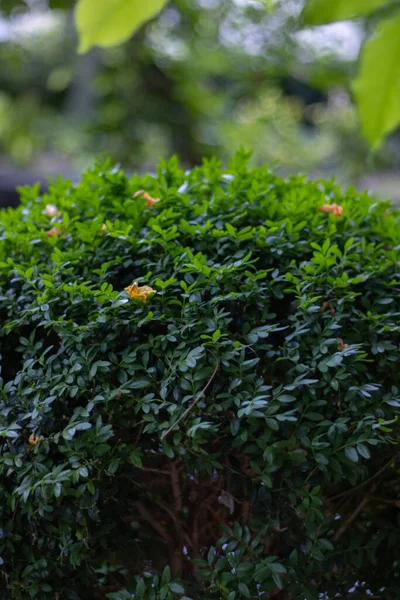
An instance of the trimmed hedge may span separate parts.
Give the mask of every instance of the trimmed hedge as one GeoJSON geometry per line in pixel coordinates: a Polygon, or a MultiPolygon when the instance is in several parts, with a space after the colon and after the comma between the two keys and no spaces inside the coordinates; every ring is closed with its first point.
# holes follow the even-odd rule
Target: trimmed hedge
{"type": "Polygon", "coordinates": [[[333,182],[309,182],[303,177],[281,178],[266,168],[248,168],[246,153],[240,151],[225,170],[213,159],[186,173],[175,159],[160,164],[157,176],[127,179],[121,170],[103,164],[85,174],[78,186],[59,179],[42,197],[38,187],[21,189],[22,206],[0,212],[0,299],[2,374],[0,396],[0,560],[6,598],[15,599],[217,599],[268,598],[277,600],[374,597],[397,600],[400,596],[400,469],[399,465],[400,349],[400,212],[352,189],[342,193],[333,182]]]}

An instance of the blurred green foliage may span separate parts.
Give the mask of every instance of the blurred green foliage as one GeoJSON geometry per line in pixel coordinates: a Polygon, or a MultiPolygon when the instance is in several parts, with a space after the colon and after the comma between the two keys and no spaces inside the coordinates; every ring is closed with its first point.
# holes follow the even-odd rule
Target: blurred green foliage
{"type": "MultiPolygon", "coordinates": [[[[341,173],[350,180],[365,169],[369,151],[359,134],[356,117],[346,86],[355,64],[335,47],[322,49],[299,34],[299,18],[303,5],[302,0],[266,2],[245,0],[175,0],[155,19],[149,22],[128,42],[116,48],[90,51],[86,56],[78,56],[71,1],[52,0],[50,12],[45,1],[37,0],[30,18],[40,13],[41,27],[31,26],[20,32],[16,24],[25,2],[9,3],[8,21],[15,34],[0,44],[0,152],[22,165],[34,165],[40,156],[50,154],[70,158],[74,167],[81,169],[96,158],[108,156],[130,169],[150,170],[159,157],[178,153],[185,165],[197,164],[202,156],[216,155],[224,159],[241,143],[254,148],[254,161],[272,163],[285,169],[341,173]]],[[[377,167],[395,165],[391,146],[382,150],[374,160],[377,167]]]]}
{"type": "Polygon", "coordinates": [[[399,84],[400,74],[398,55],[400,48],[400,4],[398,0],[338,0],[334,2],[330,0],[307,0],[303,14],[304,22],[310,25],[326,24],[347,19],[357,18],[372,14],[372,21],[377,21],[377,27],[372,27],[372,34],[366,41],[360,57],[360,66],[358,76],[353,85],[353,93],[358,107],[359,117],[364,135],[373,149],[380,147],[386,135],[396,129],[400,123],[400,88],[399,84]],[[385,20],[380,20],[379,16],[385,16],[385,20]]]}

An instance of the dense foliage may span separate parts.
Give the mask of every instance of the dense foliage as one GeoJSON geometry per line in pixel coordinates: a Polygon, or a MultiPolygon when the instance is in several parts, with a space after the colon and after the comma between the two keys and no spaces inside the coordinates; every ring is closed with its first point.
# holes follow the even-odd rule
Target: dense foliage
{"type": "Polygon", "coordinates": [[[343,194],[332,182],[310,182],[301,177],[280,178],[266,168],[248,169],[246,153],[240,152],[225,170],[213,159],[186,173],[175,160],[159,165],[157,176],[127,179],[122,171],[103,164],[85,174],[78,186],[59,179],[43,197],[37,187],[22,190],[22,206],[0,212],[0,300],[2,372],[0,399],[0,538],[1,574],[10,599],[213,599],[272,598],[276,599],[365,598],[367,592],[392,600],[400,596],[399,429],[397,420],[400,404],[399,295],[400,212],[352,189],[343,194]]]}

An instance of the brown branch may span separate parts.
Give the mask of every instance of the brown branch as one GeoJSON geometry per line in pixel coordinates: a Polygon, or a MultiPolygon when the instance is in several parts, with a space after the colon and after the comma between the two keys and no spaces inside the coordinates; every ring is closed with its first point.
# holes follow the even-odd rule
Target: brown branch
{"type": "Polygon", "coordinates": [[[193,541],[192,546],[194,551],[198,556],[199,554],[199,537],[198,524],[197,517],[195,517],[193,524],[192,539],[193,541]]]}
{"type": "Polygon", "coordinates": [[[147,472],[156,473],[161,475],[170,476],[170,471],[168,470],[162,470],[154,468],[147,467],[143,467],[140,469],[144,472],[147,472]]]}
{"type": "Polygon", "coordinates": [[[173,463],[171,469],[171,484],[175,502],[175,510],[179,513],[182,509],[182,503],[181,492],[179,482],[179,474],[176,467],[176,463],[173,463]]]}
{"type": "Polygon", "coordinates": [[[157,505],[169,515],[174,523],[175,528],[181,530],[182,528],[179,520],[175,512],[164,503],[160,500],[156,500],[157,505]]]}
{"type": "Polygon", "coordinates": [[[247,524],[249,520],[250,510],[250,505],[249,501],[244,501],[242,505],[241,515],[242,514],[241,520],[245,526],[247,524]]]}
{"type": "Polygon", "coordinates": [[[150,524],[153,528],[163,539],[169,543],[172,543],[172,539],[161,524],[160,522],[154,519],[141,502],[135,502],[135,506],[139,513],[142,518],[150,524]]]}
{"type": "Polygon", "coordinates": [[[144,426],[144,422],[141,422],[139,428],[133,447],[136,448],[137,445],[142,434],[142,433],[144,426]]]}
{"type": "Polygon", "coordinates": [[[220,360],[216,359],[216,365],[214,370],[210,378],[205,386],[199,393],[195,398],[192,403],[173,424],[161,435],[161,440],[164,440],[175,427],[183,420],[184,420],[191,411],[196,405],[200,399],[204,396],[208,388],[211,384],[219,368],[219,361],[220,360]]]}
{"type": "MultiPolygon", "coordinates": [[[[351,524],[355,520],[359,514],[370,500],[371,498],[370,494],[367,494],[359,504],[355,510],[346,521],[339,529],[333,537],[334,542],[339,540],[339,539],[351,524]]],[[[376,487],[375,485],[371,493],[375,492],[376,487]]]]}

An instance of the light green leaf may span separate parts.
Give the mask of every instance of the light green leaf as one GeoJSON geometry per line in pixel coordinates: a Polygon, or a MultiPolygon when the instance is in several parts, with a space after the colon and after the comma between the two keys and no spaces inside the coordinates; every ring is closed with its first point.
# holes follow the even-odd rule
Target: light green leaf
{"type": "Polygon", "coordinates": [[[303,20],[308,25],[318,25],[330,23],[337,21],[351,19],[357,17],[365,16],[373,12],[384,5],[389,3],[389,0],[308,0],[303,11],[303,20]]]}
{"type": "Polygon", "coordinates": [[[79,52],[83,53],[96,45],[106,47],[114,46],[126,40],[145,22],[157,14],[167,2],[166,0],[79,0],[77,5],[75,14],[76,24],[80,39],[79,52]]]}
{"type": "Polygon", "coordinates": [[[362,53],[359,73],[352,87],[358,108],[363,133],[374,150],[381,145],[384,136],[394,129],[400,122],[400,14],[397,15],[380,23],[375,33],[365,44],[362,53]]]}

